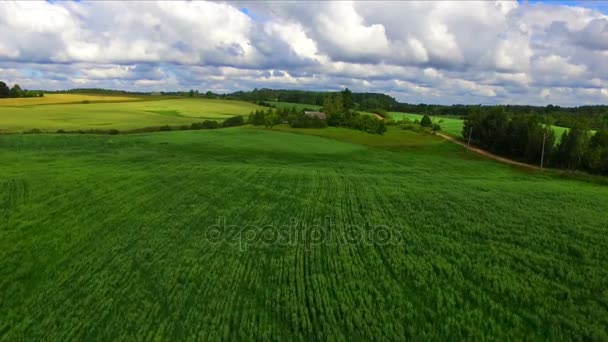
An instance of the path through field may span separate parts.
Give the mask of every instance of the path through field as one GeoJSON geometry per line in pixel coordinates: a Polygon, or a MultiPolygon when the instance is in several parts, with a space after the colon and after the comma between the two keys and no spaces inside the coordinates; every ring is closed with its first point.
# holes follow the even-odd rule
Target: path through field
{"type": "Polygon", "coordinates": [[[458,144],[472,151],[498,161],[509,164],[528,168],[535,169],[540,169],[540,167],[533,165],[520,162],[506,158],[498,156],[482,149],[476,147],[470,146],[459,140],[450,136],[440,133],[435,133],[439,136],[454,143],[458,144]]]}

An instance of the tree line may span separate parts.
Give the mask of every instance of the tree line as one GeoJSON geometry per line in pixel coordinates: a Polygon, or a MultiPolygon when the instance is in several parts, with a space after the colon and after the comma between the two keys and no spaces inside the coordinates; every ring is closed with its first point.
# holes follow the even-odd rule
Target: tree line
{"type": "Polygon", "coordinates": [[[307,115],[305,110],[298,111],[295,107],[289,108],[280,108],[254,111],[249,115],[248,122],[253,125],[271,127],[278,124],[288,124],[293,127],[298,128],[321,128],[329,126],[349,128],[375,134],[382,134],[386,131],[386,127],[383,121],[371,115],[367,115],[361,114],[354,110],[354,105],[353,94],[348,88],[340,92],[326,94],[323,103],[321,110],[326,116],[325,120],[313,115],[307,115]]]}
{"type": "MultiPolygon", "coordinates": [[[[511,116],[530,116],[545,124],[571,128],[582,125],[591,129],[600,130],[608,129],[608,105],[569,107],[562,107],[553,105],[541,106],[517,105],[470,105],[460,104],[450,105],[401,103],[389,95],[378,93],[351,93],[353,111],[372,111],[378,113],[382,111],[393,111],[435,116],[455,116],[463,119],[471,115],[482,114],[489,114],[496,110],[501,110],[511,116]]],[[[323,106],[328,96],[332,96],[334,92],[257,88],[250,91],[238,91],[231,93],[221,94],[208,91],[204,93],[197,90],[164,92],[152,93],[158,95],[240,100],[254,102],[260,104],[277,101],[323,106]]],[[[140,95],[148,93],[92,88],[90,89],[74,89],[61,92],[88,93],[129,94],[140,95]]]]}
{"type": "Polygon", "coordinates": [[[18,84],[14,84],[13,87],[9,87],[4,81],[0,81],[0,98],[10,98],[33,97],[44,97],[44,92],[40,91],[23,90],[18,84]]]}
{"type": "Polygon", "coordinates": [[[572,170],[582,170],[592,173],[608,175],[608,130],[599,130],[592,135],[589,129],[579,122],[563,133],[561,139],[557,139],[553,130],[536,116],[524,115],[514,115],[497,106],[488,112],[476,112],[466,116],[462,134],[465,141],[494,153],[533,164],[538,164],[542,163],[547,166],[572,170]]]}

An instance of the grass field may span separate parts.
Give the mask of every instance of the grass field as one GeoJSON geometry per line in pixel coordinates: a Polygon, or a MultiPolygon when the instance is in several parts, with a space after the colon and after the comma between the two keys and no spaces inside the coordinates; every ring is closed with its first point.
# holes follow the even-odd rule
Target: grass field
{"type": "Polygon", "coordinates": [[[89,129],[128,129],[152,126],[188,124],[206,119],[221,120],[234,115],[248,115],[251,111],[261,107],[246,102],[208,99],[178,98],[160,99],[156,97],[127,97],[61,94],[50,94],[42,98],[20,99],[0,99],[0,132],[19,132],[34,128],[46,131],[54,132],[60,129],[66,130],[89,129]],[[38,100],[37,104],[27,105],[27,100],[38,100]],[[91,103],[81,103],[87,100],[91,103]]]}
{"type": "MultiPolygon", "coordinates": [[[[437,116],[432,118],[433,122],[438,123],[441,127],[442,131],[453,137],[462,137],[462,129],[464,125],[464,121],[461,119],[437,116]]],[[[407,119],[414,120],[418,120],[422,119],[423,115],[419,114],[415,114],[398,112],[389,112],[389,114],[392,118],[396,120],[407,119]]]]}
{"type": "Polygon", "coordinates": [[[604,340],[608,338],[608,187],[591,182],[576,181],[552,172],[524,171],[481,158],[439,138],[390,127],[386,136],[374,136],[342,129],[312,130],[242,128],[113,136],[81,135],[0,135],[0,340],[215,340],[219,339],[346,340],[397,339],[604,340]]]}
{"type": "Polygon", "coordinates": [[[271,101],[273,102],[268,102],[272,104],[277,108],[286,108],[290,109],[294,107],[297,109],[295,110],[301,111],[305,109],[320,110],[321,106],[309,104],[294,103],[271,101]]]}

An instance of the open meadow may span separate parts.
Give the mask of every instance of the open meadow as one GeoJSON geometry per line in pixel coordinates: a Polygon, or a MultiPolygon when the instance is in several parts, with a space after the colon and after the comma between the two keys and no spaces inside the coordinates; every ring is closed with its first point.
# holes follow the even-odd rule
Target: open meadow
{"type": "Polygon", "coordinates": [[[0,99],[0,132],[20,132],[33,129],[50,132],[54,132],[58,130],[113,129],[131,129],[151,126],[174,125],[188,125],[194,122],[206,120],[216,120],[220,121],[235,115],[247,115],[253,110],[262,108],[247,102],[196,98],[166,98],[147,96],[134,97],[68,94],[49,94],[39,98],[0,99]]]}
{"type": "MultiPolygon", "coordinates": [[[[246,126],[226,129],[109,136],[68,134],[0,135],[0,340],[208,340],[227,339],[342,340],[403,339],[604,340],[608,338],[608,187],[600,185],[594,176],[577,181],[562,173],[528,171],[487,160],[440,138],[391,127],[384,136],[336,128],[306,130],[279,126],[271,130],[246,126]]],[[[122,105],[156,105],[139,110],[174,110],[169,102],[123,103],[122,105]]],[[[190,115],[207,115],[192,102],[192,109],[179,109],[190,115]]]]}

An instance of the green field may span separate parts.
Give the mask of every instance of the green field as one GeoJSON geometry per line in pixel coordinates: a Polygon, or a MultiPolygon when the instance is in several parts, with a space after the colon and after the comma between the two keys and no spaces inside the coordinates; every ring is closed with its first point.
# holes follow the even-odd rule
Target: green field
{"type": "MultiPolygon", "coordinates": [[[[437,123],[441,126],[441,130],[451,136],[456,137],[462,137],[462,129],[464,125],[464,121],[461,119],[437,116],[432,118],[433,122],[437,123]]],[[[389,112],[389,115],[395,120],[408,119],[413,121],[422,119],[423,115],[419,114],[415,114],[398,112],[389,112]]]]}
{"type": "Polygon", "coordinates": [[[290,109],[295,107],[297,111],[301,111],[305,109],[319,110],[322,106],[309,104],[293,103],[287,102],[283,102],[271,101],[273,102],[269,102],[277,108],[285,108],[290,109]]]}
{"type": "Polygon", "coordinates": [[[18,99],[0,99],[0,132],[19,132],[31,129],[54,132],[60,129],[67,130],[90,129],[128,129],[166,125],[185,125],[208,119],[221,121],[228,117],[236,115],[247,115],[253,110],[262,108],[246,102],[195,98],[174,98],[164,99],[157,97],[131,97],[63,94],[49,94],[42,98],[18,99]],[[82,103],[84,100],[91,103],[82,103]]]}
{"type": "MultiPolygon", "coordinates": [[[[495,340],[608,340],[608,189],[591,177],[583,183],[556,172],[527,171],[486,160],[440,138],[392,128],[382,137],[343,129],[295,130],[284,127],[268,130],[246,127],[228,129],[128,135],[0,135],[0,340],[327,340],[495,340]]],[[[190,115],[204,115],[192,101],[192,110],[182,110],[190,115]]]]}

